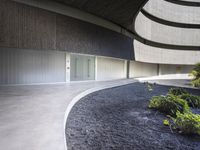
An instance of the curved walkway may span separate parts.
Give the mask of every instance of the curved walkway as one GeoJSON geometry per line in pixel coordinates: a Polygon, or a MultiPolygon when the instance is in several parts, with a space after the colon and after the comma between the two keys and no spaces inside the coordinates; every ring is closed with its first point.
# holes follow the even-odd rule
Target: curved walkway
{"type": "Polygon", "coordinates": [[[0,86],[0,149],[5,150],[65,150],[64,127],[63,125],[65,112],[70,103],[75,96],[89,89],[93,89],[107,88],[116,86],[123,85],[135,82],[134,80],[115,80],[117,81],[97,82],[88,82],[76,83],[57,85],[43,85],[21,86],[0,86]]]}
{"type": "MultiPolygon", "coordinates": [[[[200,150],[200,136],[191,136],[189,137],[170,132],[169,127],[165,127],[162,122],[165,116],[158,112],[147,109],[149,99],[153,96],[156,95],[166,94],[170,86],[155,85],[152,92],[148,90],[147,85],[140,83],[135,83],[127,85],[95,92],[86,96],[76,103],[69,114],[66,126],[66,138],[68,150],[132,150],[130,149],[139,150],[164,150],[168,149],[181,150],[200,150]]],[[[187,89],[194,94],[200,95],[199,90],[191,89],[187,89]]],[[[198,113],[198,110],[192,110],[198,113]]]]}

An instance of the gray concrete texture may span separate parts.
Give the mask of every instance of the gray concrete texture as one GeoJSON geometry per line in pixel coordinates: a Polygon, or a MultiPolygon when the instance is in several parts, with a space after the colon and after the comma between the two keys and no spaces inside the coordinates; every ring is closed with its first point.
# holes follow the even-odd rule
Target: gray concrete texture
{"type": "Polygon", "coordinates": [[[141,36],[146,39],[157,42],[167,44],[180,45],[195,46],[199,46],[200,44],[200,30],[198,29],[191,29],[175,27],[169,26],[155,22],[146,17],[141,13],[138,14],[135,25],[136,32],[141,36]]]}
{"type": "MultiPolygon", "coordinates": [[[[199,7],[195,7],[179,5],[165,1],[166,0],[149,0],[144,7],[145,10],[151,14],[160,18],[161,18],[165,20],[181,23],[198,24],[200,24],[200,11],[199,7]]],[[[193,2],[195,1],[195,0],[190,0],[193,2]]],[[[196,0],[198,3],[199,1],[200,0],[196,0]]]]}
{"type": "Polygon", "coordinates": [[[0,85],[5,84],[23,84],[44,83],[54,83],[65,82],[66,78],[65,76],[66,74],[65,63],[66,65],[66,54],[65,52],[53,51],[49,51],[29,50],[25,50],[11,49],[1,48],[0,51],[0,85]]]}
{"type": "Polygon", "coordinates": [[[64,125],[64,118],[65,112],[69,104],[75,96],[86,90],[93,88],[122,85],[134,82],[133,80],[115,80],[117,81],[101,82],[87,82],[55,85],[40,85],[18,86],[0,86],[0,149],[5,150],[65,150],[64,125]]]}
{"type": "MultiPolygon", "coordinates": [[[[200,46],[200,29],[193,29],[181,28],[169,26],[152,21],[141,13],[139,13],[136,20],[135,27],[137,33],[144,38],[156,42],[166,44],[178,45],[187,46],[200,46]]],[[[161,48],[157,48],[150,46],[145,45],[135,40],[134,39],[135,60],[138,61],[150,63],[169,64],[179,64],[192,65],[200,61],[200,51],[193,51],[189,49],[187,50],[174,50],[161,48]]],[[[151,14],[159,18],[169,21],[181,23],[195,24],[199,24],[200,20],[199,18],[200,11],[198,7],[192,7],[179,5],[161,0],[152,0],[147,3],[144,7],[145,10],[151,14]]]]}
{"type": "Polygon", "coordinates": [[[159,48],[154,47],[146,45],[138,41],[134,40],[135,58],[136,61],[144,62],[149,63],[168,64],[172,64],[189,65],[193,65],[199,62],[200,60],[200,51],[182,50],[175,50],[159,48]]]}

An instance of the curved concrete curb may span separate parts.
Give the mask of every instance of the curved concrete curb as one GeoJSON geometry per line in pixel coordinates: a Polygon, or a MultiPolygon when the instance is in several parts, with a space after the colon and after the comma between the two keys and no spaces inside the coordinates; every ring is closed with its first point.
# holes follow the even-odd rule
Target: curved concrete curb
{"type": "Polygon", "coordinates": [[[66,136],[65,131],[66,127],[67,119],[71,110],[76,103],[84,97],[92,93],[102,90],[112,88],[121,86],[130,84],[138,81],[135,81],[131,80],[130,82],[115,84],[108,85],[94,88],[89,89],[81,93],[72,99],[67,108],[65,112],[64,121],[64,135],[65,149],[67,150],[66,136]]]}

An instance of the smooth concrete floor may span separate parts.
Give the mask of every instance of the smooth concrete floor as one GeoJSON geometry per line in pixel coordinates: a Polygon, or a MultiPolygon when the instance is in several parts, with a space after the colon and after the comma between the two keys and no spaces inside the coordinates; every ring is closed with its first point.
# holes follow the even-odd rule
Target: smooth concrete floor
{"type": "Polygon", "coordinates": [[[65,112],[68,106],[72,99],[80,93],[92,88],[96,88],[109,86],[113,86],[123,85],[135,82],[135,81],[131,79],[129,80],[121,80],[102,82],[88,82],[76,83],[57,85],[38,85],[16,86],[0,86],[0,149],[3,150],[65,150],[64,127],[64,118],[65,112]]]}

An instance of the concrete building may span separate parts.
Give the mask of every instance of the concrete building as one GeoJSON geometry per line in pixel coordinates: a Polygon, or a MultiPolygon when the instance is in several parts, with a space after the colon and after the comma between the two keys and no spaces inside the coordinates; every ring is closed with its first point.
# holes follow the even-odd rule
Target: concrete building
{"type": "MultiPolygon", "coordinates": [[[[181,86],[190,86],[185,81],[185,75],[187,75],[196,63],[200,61],[200,0],[86,0],[0,0],[0,149],[5,150],[66,150],[67,148],[65,133],[67,118],[74,105],[82,98],[91,93],[101,90],[129,84],[134,84],[136,80],[126,78],[138,78],[139,81],[149,81],[154,83],[156,77],[158,84],[181,86]],[[167,80],[175,74],[176,80],[167,80]],[[81,81],[91,81],[89,82],[79,82],[81,81]],[[162,77],[165,81],[161,80],[162,77]]],[[[138,92],[139,100],[144,100],[143,92],[138,92]]],[[[131,114],[135,118],[129,110],[123,113],[131,114]]],[[[110,105],[107,109],[114,106],[110,105]]]]}
{"type": "Polygon", "coordinates": [[[199,7],[198,2],[187,1],[178,3],[171,0],[154,0],[150,1],[144,0],[108,1],[104,0],[90,1],[47,0],[1,0],[0,7],[0,85],[21,84],[64,83],[74,81],[83,81],[94,80],[98,81],[140,77],[153,76],[168,74],[186,74],[190,71],[194,64],[200,61],[200,53],[199,48],[200,42],[199,7]],[[192,7],[191,4],[197,4],[192,7]]]}

